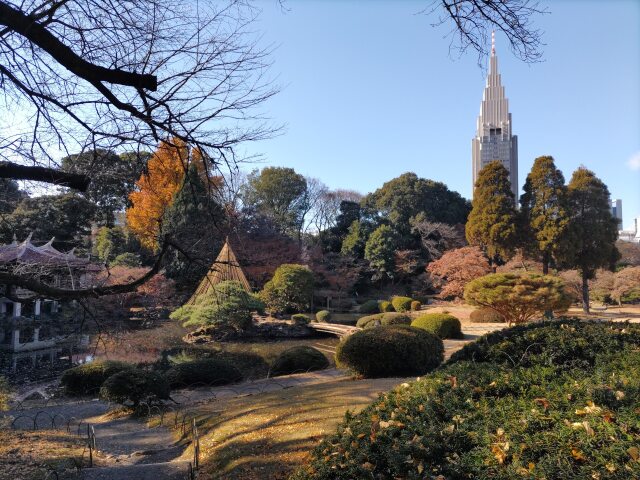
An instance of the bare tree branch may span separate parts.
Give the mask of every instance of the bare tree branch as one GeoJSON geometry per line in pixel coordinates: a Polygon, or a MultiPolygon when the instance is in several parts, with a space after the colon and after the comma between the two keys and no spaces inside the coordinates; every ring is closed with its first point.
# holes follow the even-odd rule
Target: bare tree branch
{"type": "Polygon", "coordinates": [[[65,172],[60,170],[37,166],[26,166],[4,161],[0,161],[0,178],[7,178],[43,182],[75,189],[82,192],[86,191],[91,181],[89,177],[81,174],[65,172]]]}

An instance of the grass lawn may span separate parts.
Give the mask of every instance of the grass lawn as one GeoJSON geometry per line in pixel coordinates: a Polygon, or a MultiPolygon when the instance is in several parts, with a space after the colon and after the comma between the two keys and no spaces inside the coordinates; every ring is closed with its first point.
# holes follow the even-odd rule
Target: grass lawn
{"type": "MultiPolygon", "coordinates": [[[[65,470],[74,471],[81,461],[85,445],[84,440],[62,431],[49,431],[45,430],[31,431],[20,431],[5,429],[0,429],[0,480],[44,479],[50,469],[54,468],[59,472],[65,470]]],[[[88,455],[85,451],[85,464],[88,460],[88,455]]]]}
{"type": "Polygon", "coordinates": [[[257,396],[249,396],[217,401],[199,407],[191,412],[200,416],[202,467],[201,473],[204,478],[256,480],[261,479],[284,479],[309,458],[309,452],[327,434],[333,432],[347,410],[358,411],[376,399],[380,393],[387,391],[404,380],[396,378],[357,380],[342,379],[327,383],[291,388],[257,396]]]}

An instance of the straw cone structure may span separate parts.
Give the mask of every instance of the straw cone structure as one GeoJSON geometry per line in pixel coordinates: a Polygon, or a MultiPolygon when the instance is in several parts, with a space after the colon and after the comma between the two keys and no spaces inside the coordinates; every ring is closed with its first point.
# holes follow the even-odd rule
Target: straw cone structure
{"type": "Polygon", "coordinates": [[[216,295],[213,288],[218,284],[225,281],[236,281],[240,283],[247,292],[251,292],[251,288],[237,259],[227,239],[221,251],[216,259],[190,299],[187,304],[192,305],[198,303],[199,299],[204,298],[212,294],[216,295]]]}

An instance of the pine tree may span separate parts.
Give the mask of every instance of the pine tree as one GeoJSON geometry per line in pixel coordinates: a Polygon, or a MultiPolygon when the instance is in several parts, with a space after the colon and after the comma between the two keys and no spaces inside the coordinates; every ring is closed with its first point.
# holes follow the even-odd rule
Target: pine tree
{"type": "Polygon", "coordinates": [[[576,269],[581,273],[583,310],[589,313],[589,297],[588,280],[594,278],[597,268],[612,268],[619,257],[619,253],[615,245],[617,238],[617,221],[611,216],[609,191],[607,187],[593,172],[581,166],[573,174],[568,187],[569,210],[570,214],[569,230],[562,243],[564,260],[567,265],[576,269]]]}
{"type": "Polygon", "coordinates": [[[485,166],[480,172],[475,187],[471,211],[466,224],[466,237],[469,244],[479,246],[490,260],[492,264],[505,261],[511,256],[516,245],[517,239],[517,215],[507,169],[498,161],[493,161],[485,166]]]}
{"type": "Polygon", "coordinates": [[[538,255],[541,259],[543,267],[543,274],[548,274],[549,264],[557,257],[559,244],[567,229],[569,221],[569,216],[567,208],[567,190],[564,177],[561,171],[555,167],[554,160],[552,156],[543,156],[536,159],[523,187],[524,192],[520,199],[521,208],[520,212],[523,242],[528,250],[538,255]]]}
{"type": "Polygon", "coordinates": [[[202,179],[202,175],[196,165],[192,164],[182,187],[176,194],[170,206],[163,215],[161,234],[170,236],[173,242],[179,246],[180,250],[173,249],[167,256],[166,271],[167,277],[174,279],[180,285],[190,285],[200,280],[207,271],[222,245],[224,237],[225,225],[224,211],[202,179]]]}

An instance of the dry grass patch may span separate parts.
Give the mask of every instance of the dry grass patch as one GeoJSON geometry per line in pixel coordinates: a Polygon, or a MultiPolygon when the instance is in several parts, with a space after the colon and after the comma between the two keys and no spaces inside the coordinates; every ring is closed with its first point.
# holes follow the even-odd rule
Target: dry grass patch
{"type": "Polygon", "coordinates": [[[202,464],[203,478],[256,480],[261,479],[284,479],[310,458],[309,451],[327,434],[333,432],[347,410],[358,411],[376,399],[380,393],[387,391],[404,380],[397,379],[353,380],[343,379],[317,385],[291,388],[265,394],[215,401],[192,412],[200,417],[202,464]]]}
{"type": "Polygon", "coordinates": [[[51,468],[59,472],[66,471],[73,474],[81,464],[85,447],[84,441],[76,436],[57,430],[20,431],[4,429],[0,429],[0,480],[33,480],[44,479],[51,468]]]}

